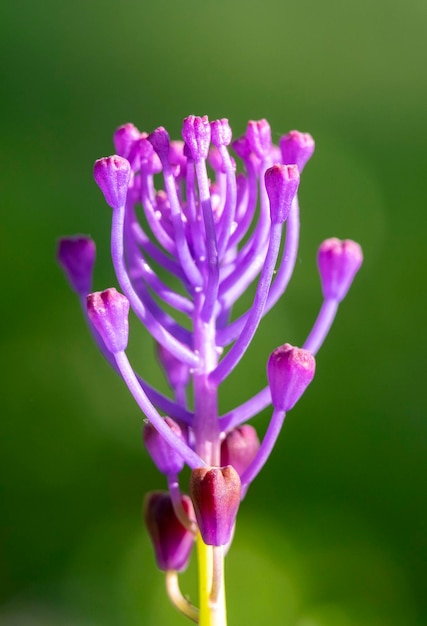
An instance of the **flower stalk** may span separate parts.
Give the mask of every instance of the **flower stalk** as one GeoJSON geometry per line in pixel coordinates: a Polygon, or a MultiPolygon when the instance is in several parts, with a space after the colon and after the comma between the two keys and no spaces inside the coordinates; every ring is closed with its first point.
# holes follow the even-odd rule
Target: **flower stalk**
{"type": "Polygon", "coordinates": [[[232,132],[226,118],[210,122],[207,117],[190,116],[183,121],[182,141],[172,142],[162,126],[148,134],[127,123],[114,134],[115,155],[97,160],[94,167],[94,178],[112,211],[111,258],[122,294],[112,288],[91,294],[96,245],[89,237],[81,236],[61,239],[57,257],[83,307],[89,328],[102,353],[126,384],[144,417],[143,440],[154,463],[166,480],[167,492],[153,492],[145,498],[144,516],[159,568],[165,572],[167,593],[175,607],[199,626],[226,626],[224,555],[231,543],[240,502],[268,458],[282,430],[286,413],[294,407],[314,377],[316,355],[363,260],[360,246],[350,240],[327,239],[319,248],[318,262],[323,298],[319,314],[301,349],[286,343],[272,351],[267,362],[267,385],[242,404],[219,416],[218,403],[221,384],[244,357],[262,319],[283,295],[292,276],[298,252],[300,225],[298,195],[301,173],[315,150],[312,136],[292,130],[274,146],[267,120],[249,122],[245,135],[232,142],[232,132]],[[129,335],[129,308],[146,328],[155,342],[158,359],[172,392],[170,396],[162,394],[136,373],[126,354],[129,335]],[[186,568],[196,543],[199,587],[198,608],[181,593],[177,574],[186,568]],[[271,404],[271,421],[261,443],[253,426],[245,423],[271,404]],[[233,317],[234,304],[252,283],[257,283],[252,305],[240,317],[233,317]],[[181,491],[180,474],[185,464],[192,470],[188,494],[181,491]],[[241,160],[244,172],[236,175],[236,158],[241,160]],[[163,189],[157,189],[159,175],[163,178],[163,189]]]}

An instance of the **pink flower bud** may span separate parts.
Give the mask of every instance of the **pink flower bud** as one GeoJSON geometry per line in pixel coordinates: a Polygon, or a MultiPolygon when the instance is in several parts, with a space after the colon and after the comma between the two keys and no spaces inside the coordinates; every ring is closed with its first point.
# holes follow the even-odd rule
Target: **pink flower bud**
{"type": "Polygon", "coordinates": [[[221,465],[232,465],[240,477],[248,467],[254,458],[260,446],[259,439],[255,429],[250,424],[245,424],[234,429],[227,434],[221,445],[221,465]]]}
{"type": "MultiPolygon", "coordinates": [[[[159,470],[161,472],[167,476],[172,476],[178,474],[182,469],[184,465],[184,460],[163,438],[150,422],[145,422],[143,429],[143,437],[145,445],[152,459],[159,470]]],[[[184,441],[185,438],[180,427],[175,421],[168,417],[164,420],[174,433],[184,441]]]]}
{"type": "MultiPolygon", "coordinates": [[[[165,571],[170,570],[183,571],[188,563],[194,542],[194,536],[190,530],[186,529],[176,517],[170,496],[167,492],[151,492],[146,495],[144,503],[144,519],[154,548],[156,561],[159,569],[165,571]]],[[[182,505],[188,517],[194,518],[193,506],[189,497],[185,495],[182,498],[182,505]]]]}
{"type": "Polygon", "coordinates": [[[211,140],[214,145],[218,147],[222,145],[226,146],[230,144],[232,137],[232,131],[227,118],[222,118],[224,119],[216,120],[211,122],[211,140]]]}
{"type": "Polygon", "coordinates": [[[127,123],[119,127],[115,132],[113,138],[114,145],[117,155],[124,158],[128,159],[129,156],[134,145],[139,139],[141,135],[140,131],[131,123],[127,123]]]}
{"type": "Polygon", "coordinates": [[[106,201],[113,209],[117,209],[123,207],[126,201],[127,192],[131,174],[131,168],[127,159],[115,155],[108,157],[102,158],[96,161],[94,167],[94,178],[104,195],[106,201]]]}
{"type": "Polygon", "coordinates": [[[209,150],[211,134],[211,129],[208,118],[207,116],[200,117],[196,116],[190,116],[184,119],[182,133],[183,138],[191,154],[192,159],[195,161],[202,159],[207,159],[209,150]]]}
{"type": "Polygon", "coordinates": [[[118,292],[113,287],[102,292],[95,292],[87,296],[87,309],[89,318],[98,332],[101,336],[108,350],[114,354],[126,350],[128,339],[128,322],[129,302],[127,298],[118,292]]]}
{"type": "Polygon", "coordinates": [[[341,301],[347,293],[355,276],[363,261],[363,254],[359,244],[351,240],[346,240],[342,241],[336,238],[331,238],[323,242],[319,248],[317,261],[321,280],[323,294],[326,299],[334,299],[341,301]]]}
{"type": "Polygon", "coordinates": [[[88,237],[82,236],[75,236],[77,237],[63,238],[59,241],[57,256],[58,260],[65,272],[72,289],[81,295],[85,296],[91,291],[93,267],[95,261],[96,249],[94,241],[88,237]]]}
{"type": "Polygon", "coordinates": [[[303,394],[307,387],[313,379],[315,371],[315,360],[313,355],[309,351],[292,346],[289,344],[285,344],[273,351],[268,360],[267,367],[267,374],[273,406],[275,410],[290,411],[303,394]]]}
{"type": "Polygon", "coordinates": [[[237,512],[239,507],[241,490],[241,484],[238,472],[231,466],[222,467],[200,468],[193,470],[190,480],[190,494],[194,507],[199,529],[205,544],[217,546],[228,544],[231,538],[237,512]]]}
{"type": "Polygon", "coordinates": [[[247,126],[246,137],[250,146],[251,150],[255,153],[258,158],[262,160],[268,156],[271,150],[272,145],[271,134],[271,130],[267,120],[263,119],[258,121],[250,121],[247,126]]]}
{"type": "Polygon", "coordinates": [[[315,147],[315,143],[311,135],[307,133],[301,133],[295,130],[291,131],[280,139],[280,147],[283,164],[296,164],[298,167],[300,173],[301,173],[305,165],[312,155],[315,147]]]}
{"type": "Polygon", "coordinates": [[[283,223],[288,217],[293,201],[298,189],[300,178],[298,169],[296,165],[285,165],[277,164],[265,171],[265,184],[270,203],[270,212],[272,223],[283,223]]]}

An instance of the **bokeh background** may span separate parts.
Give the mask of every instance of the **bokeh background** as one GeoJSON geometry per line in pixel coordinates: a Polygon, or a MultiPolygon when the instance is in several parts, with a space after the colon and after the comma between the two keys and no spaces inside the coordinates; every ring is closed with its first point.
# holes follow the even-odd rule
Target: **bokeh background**
{"type": "MultiPolygon", "coordinates": [[[[426,272],[427,4],[421,0],[340,2],[336,0],[294,2],[133,0],[17,0],[2,3],[0,18],[1,315],[0,524],[0,626],[130,626],[186,623],[168,603],[140,517],[143,493],[164,486],[141,445],[141,416],[120,380],[104,362],[89,339],[77,302],[55,262],[56,239],[62,234],[89,233],[98,241],[97,289],[116,284],[108,255],[110,211],[92,180],[92,161],[112,152],[111,132],[120,124],[131,121],[147,132],[163,124],[174,138],[179,136],[182,118],[190,113],[229,118],[236,136],[244,131],[248,119],[268,118],[275,141],[292,127],[314,134],[317,152],[304,173],[300,196],[302,208],[302,242],[295,276],[285,298],[267,318],[248,356],[223,390],[222,409],[230,408],[264,385],[267,353],[284,341],[301,345],[321,303],[315,260],[317,246],[326,236],[350,237],[362,243],[366,261],[320,354],[315,382],[288,418],[269,465],[252,486],[240,512],[235,541],[227,561],[229,625],[283,624],[289,626],[419,626],[427,624],[426,467],[427,437],[426,348],[426,272]]],[[[134,365],[163,387],[150,340],[134,333],[134,365]]],[[[194,570],[184,576],[183,587],[194,596],[194,570]]],[[[254,422],[263,433],[270,417],[266,411],[254,422]]]]}

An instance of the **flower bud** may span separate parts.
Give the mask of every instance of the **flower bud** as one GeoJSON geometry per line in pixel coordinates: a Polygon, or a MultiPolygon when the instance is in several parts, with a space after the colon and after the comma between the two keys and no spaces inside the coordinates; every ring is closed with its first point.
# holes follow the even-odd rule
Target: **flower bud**
{"type": "Polygon", "coordinates": [[[230,144],[232,137],[232,131],[228,121],[228,119],[224,118],[219,120],[215,120],[211,122],[211,139],[213,144],[217,147],[222,145],[226,146],[230,144]]]}
{"type": "Polygon", "coordinates": [[[159,127],[148,136],[148,140],[152,145],[155,151],[159,157],[162,164],[168,162],[168,158],[170,145],[170,141],[169,136],[164,127],[159,127]]]}
{"type": "Polygon", "coordinates": [[[114,145],[117,155],[126,159],[128,158],[134,145],[139,139],[141,135],[140,131],[131,123],[127,123],[119,127],[115,132],[113,138],[114,145]]]}
{"type": "Polygon", "coordinates": [[[63,238],[59,241],[57,256],[59,262],[65,272],[72,289],[80,295],[85,296],[91,291],[92,283],[93,266],[95,261],[96,249],[94,241],[88,237],[82,236],[75,236],[77,237],[63,238]]]}
{"type": "Polygon", "coordinates": [[[342,241],[336,238],[331,238],[323,242],[319,248],[317,261],[321,280],[323,294],[326,299],[334,299],[341,301],[347,293],[355,276],[363,261],[363,254],[360,245],[351,240],[346,240],[342,241]]]}
{"type": "Polygon", "coordinates": [[[89,318],[98,332],[101,336],[108,350],[114,354],[126,350],[128,339],[128,322],[129,302],[127,298],[118,292],[113,287],[102,292],[95,292],[87,296],[87,310],[89,318]]]}
{"type": "Polygon", "coordinates": [[[208,118],[207,116],[200,117],[196,116],[190,116],[184,119],[182,133],[183,138],[191,154],[192,159],[195,161],[202,159],[207,159],[209,150],[211,134],[211,129],[208,118]]]}
{"type": "Polygon", "coordinates": [[[227,434],[221,445],[221,466],[232,465],[240,477],[248,467],[254,458],[260,446],[259,439],[255,429],[250,424],[245,424],[234,429],[227,434]]]}
{"type": "MultiPolygon", "coordinates": [[[[192,532],[184,527],[176,516],[170,496],[167,492],[151,492],[146,495],[144,502],[144,519],[154,548],[156,561],[159,569],[165,571],[170,570],[183,571],[188,563],[194,542],[194,536],[192,532]]],[[[194,519],[194,512],[190,497],[182,495],[182,504],[187,516],[194,519]]]]}
{"type": "Polygon", "coordinates": [[[113,209],[117,209],[123,207],[126,201],[127,192],[131,174],[131,168],[127,159],[115,155],[108,157],[102,158],[96,161],[94,167],[94,178],[104,195],[106,201],[113,209]]]}
{"type": "Polygon", "coordinates": [[[265,171],[265,184],[270,203],[270,213],[272,223],[283,223],[288,217],[293,201],[298,189],[300,178],[298,169],[296,165],[285,165],[277,164],[265,171]]]}
{"type": "Polygon", "coordinates": [[[216,546],[228,544],[232,536],[233,529],[240,501],[241,484],[238,472],[229,464],[225,467],[198,468],[192,471],[190,482],[190,494],[193,504],[200,532],[205,544],[216,546]]]}
{"type": "Polygon", "coordinates": [[[271,134],[271,130],[267,120],[263,119],[258,121],[250,121],[247,127],[246,136],[251,149],[259,159],[263,160],[269,155],[272,145],[271,134]]]}
{"type": "MultiPolygon", "coordinates": [[[[184,460],[163,438],[150,422],[145,422],[143,428],[143,439],[146,447],[152,459],[159,470],[161,472],[167,476],[172,476],[178,474],[182,469],[184,465],[184,460]]],[[[180,427],[175,421],[168,417],[164,420],[174,433],[184,441],[186,440],[180,427]]]]}
{"type": "Polygon", "coordinates": [[[315,143],[311,135],[307,133],[301,133],[295,130],[291,131],[280,139],[280,147],[283,164],[296,164],[298,167],[300,173],[301,173],[305,165],[312,155],[315,147],[315,143]]]}
{"type": "Polygon", "coordinates": [[[285,344],[273,351],[268,360],[267,367],[267,374],[272,400],[272,404],[275,410],[290,411],[303,394],[307,387],[313,379],[315,371],[315,360],[313,355],[309,351],[292,346],[289,344],[285,344]]]}

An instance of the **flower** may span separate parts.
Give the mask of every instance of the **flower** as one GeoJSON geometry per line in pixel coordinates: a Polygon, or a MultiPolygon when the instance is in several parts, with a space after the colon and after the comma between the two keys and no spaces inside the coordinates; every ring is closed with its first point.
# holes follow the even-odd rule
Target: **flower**
{"type": "MultiPolygon", "coordinates": [[[[292,130],[274,146],[267,120],[249,122],[245,135],[233,141],[229,120],[190,116],[183,121],[182,141],[171,142],[163,126],[148,134],[127,123],[114,134],[115,155],[99,159],[94,165],[94,177],[112,211],[111,256],[122,295],[113,289],[90,295],[95,246],[88,237],[66,238],[60,242],[58,256],[70,283],[86,307],[87,322],[102,352],[124,380],[147,421],[143,436],[150,454],[167,481],[169,493],[148,497],[145,514],[161,569],[182,568],[187,562],[197,524],[205,544],[218,548],[230,542],[239,503],[268,458],[279,435],[286,414],[300,398],[315,374],[315,357],[362,262],[361,246],[349,240],[329,239],[319,247],[318,263],[324,300],[311,332],[301,348],[285,344],[272,351],[267,366],[267,385],[246,402],[221,416],[218,411],[219,386],[243,358],[262,319],[285,292],[296,262],[300,229],[298,194],[301,173],[314,151],[312,136],[292,130]],[[129,307],[156,342],[158,357],[173,395],[165,396],[136,374],[126,355],[129,307]],[[263,440],[259,441],[254,427],[245,423],[272,403],[272,417],[263,440]],[[255,280],[256,288],[252,305],[242,314],[232,319],[233,305],[255,280]],[[194,521],[187,497],[181,493],[178,475],[185,464],[191,469],[190,491],[196,516],[194,521]],[[169,526],[178,543],[169,550],[169,526]],[[163,181],[162,189],[157,189],[160,177],[163,181]],[[241,161],[237,174],[236,158],[241,161]]],[[[217,557],[214,561],[216,590],[221,571],[217,557]]],[[[182,599],[175,602],[181,611],[187,604],[182,599]]],[[[194,616],[194,606],[187,613],[194,616]]]]}

